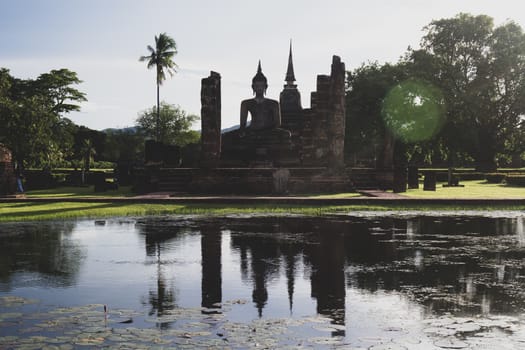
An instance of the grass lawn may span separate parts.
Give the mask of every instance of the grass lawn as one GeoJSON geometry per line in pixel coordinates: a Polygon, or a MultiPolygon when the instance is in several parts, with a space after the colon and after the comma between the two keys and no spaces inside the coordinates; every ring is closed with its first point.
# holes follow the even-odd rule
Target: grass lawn
{"type": "Polygon", "coordinates": [[[504,184],[498,184],[488,183],[484,180],[474,180],[470,181],[462,181],[459,183],[465,187],[443,187],[443,183],[438,183],[436,187],[436,191],[423,191],[423,186],[421,183],[419,189],[410,189],[402,195],[418,198],[456,198],[460,199],[467,198],[483,198],[492,199],[499,198],[518,199],[522,198],[525,199],[525,187],[518,187],[508,186],[504,184]]]}
{"type": "Polygon", "coordinates": [[[398,204],[389,204],[322,206],[281,204],[281,205],[260,204],[244,205],[236,204],[232,205],[210,204],[189,204],[125,203],[121,202],[117,203],[108,201],[109,202],[54,202],[50,203],[30,202],[18,202],[0,203],[0,222],[13,222],[43,220],[62,220],[82,218],[103,218],[129,216],[162,215],[214,215],[218,216],[232,214],[269,214],[282,215],[289,214],[314,215],[324,215],[362,211],[431,211],[484,210],[496,209],[501,210],[524,210],[525,206],[514,207],[490,205],[484,206],[479,205],[453,206],[440,205],[398,204]]]}
{"type": "MultiPolygon", "coordinates": [[[[442,211],[471,210],[524,210],[525,206],[512,206],[489,203],[482,205],[456,205],[400,203],[396,204],[378,203],[343,205],[302,205],[280,204],[223,204],[143,203],[112,202],[110,197],[134,195],[129,187],[122,187],[117,191],[95,193],[92,187],[64,187],[55,189],[34,191],[27,192],[27,198],[75,197],[91,197],[95,198],[106,197],[107,201],[90,202],[89,198],[82,202],[8,202],[0,203],[0,222],[47,220],[58,220],[82,218],[102,218],[124,216],[166,215],[216,215],[239,214],[279,214],[325,215],[360,211],[427,211],[438,210],[442,211]]],[[[423,191],[422,187],[416,190],[409,190],[402,195],[418,198],[507,198],[511,199],[520,198],[525,198],[525,188],[508,186],[499,184],[490,184],[483,181],[462,181],[463,187],[443,187],[439,184],[436,191],[423,191]]],[[[354,193],[340,193],[338,194],[312,195],[305,196],[312,198],[351,198],[359,195],[354,193]]]]}
{"type": "Polygon", "coordinates": [[[297,196],[312,198],[326,199],[333,198],[353,198],[362,196],[361,194],[353,192],[343,192],[345,193],[327,194],[301,194],[297,196]]]}

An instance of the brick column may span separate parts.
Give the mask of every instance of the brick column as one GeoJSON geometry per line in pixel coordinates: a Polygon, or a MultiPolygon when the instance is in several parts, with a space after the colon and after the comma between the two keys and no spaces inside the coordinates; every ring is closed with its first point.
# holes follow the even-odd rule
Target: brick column
{"type": "Polygon", "coordinates": [[[11,151],[6,147],[0,144],[0,196],[12,195],[16,193],[16,179],[12,159],[11,151]]]}
{"type": "Polygon", "coordinates": [[[330,79],[329,94],[329,112],[327,129],[329,144],[329,167],[332,168],[340,169],[344,168],[344,151],[345,129],[345,65],[338,56],[333,56],[330,79]]]}
{"type": "Polygon", "coordinates": [[[205,167],[215,167],[219,164],[221,149],[221,97],[220,74],[212,71],[209,77],[202,79],[201,84],[201,165],[205,167]]]}

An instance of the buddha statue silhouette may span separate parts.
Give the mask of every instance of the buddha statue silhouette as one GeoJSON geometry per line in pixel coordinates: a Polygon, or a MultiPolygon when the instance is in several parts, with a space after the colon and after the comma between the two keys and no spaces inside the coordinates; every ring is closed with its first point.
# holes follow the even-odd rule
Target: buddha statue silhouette
{"type": "Polygon", "coordinates": [[[265,97],[265,94],[268,87],[267,79],[262,72],[260,60],[259,62],[257,72],[252,81],[252,87],[255,97],[248,99],[242,101],[240,111],[240,123],[239,136],[242,138],[254,138],[264,142],[265,139],[271,143],[290,139],[291,135],[289,131],[281,128],[281,118],[279,102],[265,97]],[[250,124],[247,126],[248,114],[250,114],[251,118],[250,124]]]}
{"type": "Polygon", "coordinates": [[[252,89],[255,97],[241,101],[240,110],[240,128],[222,134],[221,161],[223,165],[232,167],[241,166],[266,167],[277,166],[299,161],[299,156],[295,153],[290,131],[281,128],[281,114],[279,102],[265,97],[268,86],[267,79],[262,72],[260,61],[255,75],[252,80],[252,89]]]}

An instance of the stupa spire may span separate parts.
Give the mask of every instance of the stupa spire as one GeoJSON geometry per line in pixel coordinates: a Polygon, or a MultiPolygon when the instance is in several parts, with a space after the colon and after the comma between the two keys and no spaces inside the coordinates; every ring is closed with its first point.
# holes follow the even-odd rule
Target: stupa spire
{"type": "Polygon", "coordinates": [[[286,74],[285,79],[286,83],[283,90],[280,95],[280,103],[282,115],[282,122],[284,126],[287,121],[286,113],[291,112],[302,111],[300,94],[295,83],[295,77],[293,65],[292,45],[292,41],[290,38],[289,56],[288,61],[288,65],[286,74]]]}
{"type": "Polygon", "coordinates": [[[292,42],[290,38],[290,43],[289,54],[288,65],[285,80],[288,84],[289,85],[293,85],[293,84],[296,80],[295,78],[293,66],[292,49],[292,42]]]}

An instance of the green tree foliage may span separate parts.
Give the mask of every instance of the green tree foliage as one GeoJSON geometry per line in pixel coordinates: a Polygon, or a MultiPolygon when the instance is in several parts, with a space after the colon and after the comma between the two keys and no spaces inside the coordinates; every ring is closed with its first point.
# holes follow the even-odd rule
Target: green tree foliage
{"type": "MultiPolygon", "coordinates": [[[[525,151],[523,117],[525,113],[525,34],[515,22],[508,22],[498,27],[494,26],[491,17],[460,14],[455,17],[433,21],[426,27],[420,50],[411,50],[396,64],[379,65],[375,63],[364,65],[348,74],[347,107],[347,154],[354,154],[368,150],[369,156],[373,147],[377,158],[377,149],[388,143],[386,124],[394,127],[402,119],[401,127],[409,126],[412,111],[421,118],[428,114],[419,102],[411,105],[396,104],[393,109],[383,107],[390,91],[390,100],[397,95],[397,101],[424,101],[419,94],[415,99],[412,92],[400,94],[409,82],[416,81],[440,93],[431,95],[442,96],[443,101],[437,104],[444,110],[445,116],[439,133],[433,135],[432,139],[411,144],[409,151],[417,151],[419,160],[445,157],[451,166],[473,159],[479,171],[495,170],[497,158],[509,162],[525,151]],[[391,119],[396,113],[400,119],[391,119]]],[[[421,131],[428,131],[426,125],[421,131]]]]}
{"type": "Polygon", "coordinates": [[[160,142],[160,86],[166,78],[166,72],[172,76],[176,71],[177,66],[173,59],[173,58],[177,53],[176,41],[165,33],[161,33],[159,36],[155,36],[155,47],[148,45],[147,48],[150,53],[148,56],[142,56],[138,59],[142,62],[147,61],[147,69],[156,68],[157,105],[157,114],[156,138],[160,142]]]}
{"type": "Polygon", "coordinates": [[[84,126],[79,126],[76,131],[74,135],[74,154],[73,159],[82,161],[82,164],[86,164],[85,165],[86,170],[89,170],[89,164],[95,160],[95,156],[103,153],[105,148],[106,140],[106,134],[103,132],[91,129],[84,126]],[[89,160],[88,164],[86,162],[89,160]]]}
{"type": "Polygon", "coordinates": [[[509,141],[519,128],[522,116],[525,112],[525,36],[521,27],[512,21],[494,29],[492,18],[484,15],[474,16],[467,14],[460,14],[453,18],[432,21],[425,29],[426,33],[422,40],[422,49],[411,53],[415,74],[424,77],[440,88],[444,95],[447,107],[447,121],[441,137],[451,153],[462,151],[469,153],[475,160],[478,170],[490,171],[496,169],[496,157],[498,153],[504,153],[509,141]]]}
{"type": "Polygon", "coordinates": [[[384,156],[383,151],[385,144],[390,142],[391,136],[387,132],[382,115],[383,101],[388,92],[399,83],[407,78],[407,67],[403,64],[390,65],[392,64],[380,65],[376,62],[360,67],[348,73],[347,80],[346,105],[346,137],[345,142],[346,154],[352,158],[366,157],[377,160],[376,165],[382,164],[384,156]]]}
{"type": "Polygon", "coordinates": [[[8,146],[12,150],[17,163],[33,166],[47,166],[68,156],[71,152],[71,133],[73,129],[70,121],[63,120],[63,115],[68,112],[81,109],[78,103],[86,100],[85,95],[73,86],[81,82],[75,73],[66,69],[54,70],[43,74],[34,80],[23,80],[12,77],[7,69],[0,69],[0,141],[8,146]]]}
{"type": "Polygon", "coordinates": [[[146,137],[153,138],[157,136],[157,140],[163,143],[180,146],[184,146],[191,143],[197,143],[200,138],[200,134],[194,130],[190,130],[192,123],[200,119],[198,116],[189,114],[177,106],[162,102],[160,105],[160,115],[157,123],[157,115],[155,106],[140,113],[136,121],[137,125],[144,133],[146,137]],[[160,126],[158,134],[157,133],[157,125],[160,126]]]}
{"type": "Polygon", "coordinates": [[[102,156],[103,160],[115,162],[124,161],[130,162],[144,159],[144,148],[145,138],[138,128],[128,128],[124,129],[111,129],[105,130],[106,136],[106,146],[102,156]]]}
{"type": "Polygon", "coordinates": [[[9,70],[4,68],[0,68],[0,117],[5,115],[9,112],[12,107],[11,105],[10,92],[11,87],[13,79],[9,73],[9,70]]]}
{"type": "Polygon", "coordinates": [[[396,138],[406,143],[415,143],[432,139],[440,130],[443,123],[444,109],[444,100],[439,89],[421,80],[415,79],[409,79],[394,86],[388,93],[383,101],[382,116],[387,128],[394,134],[396,138]]]}
{"type": "Polygon", "coordinates": [[[72,85],[80,84],[81,82],[76,73],[67,69],[60,69],[58,70],[52,70],[48,73],[41,74],[35,82],[35,90],[40,94],[47,97],[50,110],[53,114],[60,115],[74,111],[80,111],[80,106],[76,103],[86,101],[85,94],[76,89],[72,85]]]}

